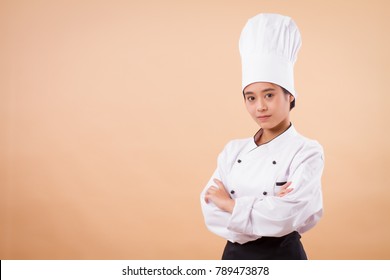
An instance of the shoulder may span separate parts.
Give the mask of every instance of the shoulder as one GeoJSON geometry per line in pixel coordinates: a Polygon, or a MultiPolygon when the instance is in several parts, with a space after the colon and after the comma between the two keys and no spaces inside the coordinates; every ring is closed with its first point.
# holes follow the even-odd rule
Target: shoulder
{"type": "Polygon", "coordinates": [[[223,152],[230,153],[234,153],[242,151],[246,146],[250,145],[253,141],[253,137],[251,137],[247,138],[237,139],[231,140],[225,144],[224,149],[223,147],[223,152]]]}
{"type": "Polygon", "coordinates": [[[223,149],[220,153],[219,157],[225,159],[223,160],[227,160],[229,159],[234,160],[237,155],[253,142],[253,138],[244,138],[240,139],[237,139],[231,140],[225,144],[224,148],[223,149]]]}
{"type": "Polygon", "coordinates": [[[294,142],[299,146],[298,153],[298,155],[305,157],[311,157],[315,156],[316,157],[320,157],[323,161],[324,157],[324,151],[323,147],[317,140],[311,139],[302,135],[298,133],[297,134],[294,142]]]}
{"type": "Polygon", "coordinates": [[[321,144],[316,140],[307,138],[307,137],[302,136],[304,142],[304,146],[305,150],[309,150],[315,152],[323,154],[323,148],[321,144]]]}

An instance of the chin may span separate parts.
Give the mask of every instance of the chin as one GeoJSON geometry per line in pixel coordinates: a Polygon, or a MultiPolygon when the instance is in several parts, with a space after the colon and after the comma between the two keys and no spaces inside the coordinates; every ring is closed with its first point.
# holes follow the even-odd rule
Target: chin
{"type": "Polygon", "coordinates": [[[263,129],[271,129],[275,127],[275,126],[271,124],[266,122],[261,122],[263,123],[258,122],[259,126],[263,129]]]}

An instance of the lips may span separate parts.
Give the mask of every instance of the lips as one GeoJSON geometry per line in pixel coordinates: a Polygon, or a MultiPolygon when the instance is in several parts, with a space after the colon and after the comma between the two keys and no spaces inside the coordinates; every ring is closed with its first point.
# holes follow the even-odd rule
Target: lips
{"type": "Polygon", "coordinates": [[[256,117],[260,120],[266,120],[270,117],[272,116],[270,115],[265,115],[261,116],[256,117]]]}

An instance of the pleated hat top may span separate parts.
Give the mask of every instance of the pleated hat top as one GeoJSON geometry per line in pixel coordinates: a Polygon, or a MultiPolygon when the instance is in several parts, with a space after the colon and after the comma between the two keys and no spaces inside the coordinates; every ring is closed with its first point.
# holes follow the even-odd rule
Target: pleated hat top
{"type": "Polygon", "coordinates": [[[242,64],[242,90],[251,83],[258,82],[270,82],[278,85],[288,90],[295,98],[297,95],[294,85],[294,65],[297,59],[297,55],[301,45],[301,38],[299,30],[294,21],[289,17],[277,14],[258,14],[248,20],[240,35],[239,46],[242,64]]]}

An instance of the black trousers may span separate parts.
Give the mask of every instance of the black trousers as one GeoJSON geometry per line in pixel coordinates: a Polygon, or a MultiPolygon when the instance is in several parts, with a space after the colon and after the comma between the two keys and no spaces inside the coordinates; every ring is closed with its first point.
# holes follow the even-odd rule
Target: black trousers
{"type": "Polygon", "coordinates": [[[222,260],[307,260],[307,256],[300,240],[301,236],[298,232],[295,231],[282,237],[263,237],[253,241],[248,242],[244,244],[234,243],[228,241],[226,245],[222,256],[222,260]]]}

